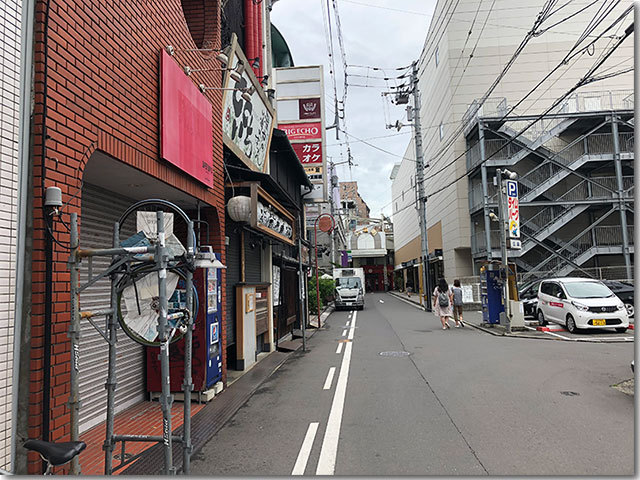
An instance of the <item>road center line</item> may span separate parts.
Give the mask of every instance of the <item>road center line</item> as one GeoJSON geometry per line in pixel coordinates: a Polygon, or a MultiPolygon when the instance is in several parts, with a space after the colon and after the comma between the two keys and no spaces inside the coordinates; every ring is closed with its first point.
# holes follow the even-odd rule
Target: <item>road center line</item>
{"type": "Polygon", "coordinates": [[[319,424],[317,421],[310,423],[297,458],[291,475],[304,475],[304,474],[313,443],[316,435],[319,424]]]}
{"type": "Polygon", "coordinates": [[[328,372],[323,388],[323,390],[329,390],[331,387],[332,381],[335,373],[336,367],[331,367],[328,372]]]}
{"type": "MultiPolygon", "coordinates": [[[[318,463],[316,471],[316,475],[333,475],[335,472],[338,444],[341,424],[346,394],[346,390],[352,350],[353,346],[353,342],[348,342],[345,351],[340,369],[333,401],[321,449],[318,463]]],[[[354,312],[352,324],[349,333],[349,339],[353,339],[355,328],[357,312],[354,312]]]]}
{"type": "Polygon", "coordinates": [[[344,329],[342,333],[342,335],[343,337],[347,335],[347,329],[344,329]]]}
{"type": "Polygon", "coordinates": [[[339,354],[343,351],[342,350],[344,344],[343,342],[339,342],[338,345],[336,352],[338,354],[339,354]]]}

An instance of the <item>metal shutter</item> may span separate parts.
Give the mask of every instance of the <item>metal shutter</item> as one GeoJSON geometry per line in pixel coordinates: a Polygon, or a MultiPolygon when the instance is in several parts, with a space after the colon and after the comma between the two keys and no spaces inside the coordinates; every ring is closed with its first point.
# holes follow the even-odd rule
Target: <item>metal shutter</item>
{"type": "MultiPolygon", "coordinates": [[[[226,321],[227,323],[227,347],[236,343],[235,335],[235,323],[236,319],[235,304],[235,285],[240,282],[241,274],[240,270],[241,268],[240,247],[241,239],[239,232],[234,232],[231,227],[228,232],[229,240],[226,250],[226,299],[227,303],[226,307],[227,317],[226,321]]],[[[227,217],[227,225],[231,224],[231,220],[227,217]]]]}
{"type": "MultiPolygon", "coordinates": [[[[107,395],[104,385],[107,379],[108,363],[108,345],[104,339],[91,325],[88,321],[82,320],[81,325],[79,391],[80,395],[79,430],[83,432],[106,419],[106,405],[107,395]]],[[[84,184],[82,192],[82,205],[80,235],[80,248],[108,248],[112,247],[113,224],[134,201],[92,185],[84,184]]],[[[117,381],[115,405],[116,413],[145,399],[145,371],[144,348],[129,338],[122,330],[118,328],[117,339],[117,381]]],[[[80,310],[95,310],[110,307],[110,279],[102,279],[82,293],[80,299],[80,310]]],[[[95,275],[107,268],[111,261],[110,257],[95,257],[93,263],[93,274],[95,275]]],[[[85,283],[88,273],[88,261],[83,260],[80,270],[80,281],[85,283]]],[[[96,324],[104,330],[105,322],[104,317],[97,319],[96,324]]],[[[119,238],[124,239],[136,232],[122,231],[119,238]]]]}
{"type": "Polygon", "coordinates": [[[247,234],[245,237],[245,281],[248,283],[258,283],[262,282],[261,269],[262,258],[261,251],[261,246],[259,242],[255,241],[255,237],[251,237],[247,234]],[[253,240],[254,248],[250,248],[253,240]]]}

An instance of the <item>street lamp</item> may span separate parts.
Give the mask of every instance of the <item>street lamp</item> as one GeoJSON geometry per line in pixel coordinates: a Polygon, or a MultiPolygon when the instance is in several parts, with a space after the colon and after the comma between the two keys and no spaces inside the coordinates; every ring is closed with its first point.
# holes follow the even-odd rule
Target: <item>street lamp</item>
{"type": "Polygon", "coordinates": [[[509,228],[505,213],[505,188],[503,180],[513,180],[517,179],[517,173],[504,169],[497,169],[496,174],[498,182],[499,198],[498,208],[499,212],[500,235],[501,243],[502,262],[505,274],[504,281],[504,293],[503,297],[505,302],[504,307],[504,314],[507,333],[511,333],[511,322],[512,314],[509,299],[509,272],[507,250],[507,233],[509,228]]]}

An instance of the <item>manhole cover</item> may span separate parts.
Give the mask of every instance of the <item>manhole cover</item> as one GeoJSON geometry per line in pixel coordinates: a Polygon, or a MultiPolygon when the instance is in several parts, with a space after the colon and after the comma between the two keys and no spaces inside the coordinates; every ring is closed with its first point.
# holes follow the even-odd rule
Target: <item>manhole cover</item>
{"type": "Polygon", "coordinates": [[[569,396],[579,396],[580,394],[576,392],[570,391],[562,391],[560,392],[562,395],[569,396]]]}
{"type": "Polygon", "coordinates": [[[386,351],[384,352],[380,352],[379,354],[380,356],[393,357],[405,357],[410,355],[410,353],[405,351],[386,351]]]}

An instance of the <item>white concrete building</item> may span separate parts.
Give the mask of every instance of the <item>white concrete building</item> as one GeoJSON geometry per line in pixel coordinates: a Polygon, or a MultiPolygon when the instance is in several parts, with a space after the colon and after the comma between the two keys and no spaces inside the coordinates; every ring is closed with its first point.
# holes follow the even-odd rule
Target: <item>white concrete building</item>
{"type": "MultiPolygon", "coordinates": [[[[422,131],[426,169],[427,218],[430,257],[442,248],[442,264],[432,266],[432,279],[442,274],[449,280],[476,273],[472,260],[466,152],[468,147],[462,125],[463,118],[474,100],[482,98],[510,61],[547,2],[543,0],[527,0],[519,2],[504,0],[439,0],[418,62],[422,131]]],[[[483,110],[497,110],[498,104],[514,106],[557,66],[577,42],[602,5],[598,2],[592,6],[588,0],[576,0],[555,12],[536,29],[541,34],[531,38],[485,102],[483,110]]],[[[593,45],[561,67],[515,109],[512,115],[533,115],[541,113],[559,97],[576,84],[614,41],[612,35],[620,36],[633,20],[633,12],[598,38],[632,3],[626,0],[612,10],[580,45],[579,49],[594,41],[593,45]]],[[[411,141],[393,180],[393,217],[395,232],[396,264],[419,262],[420,248],[417,212],[410,204],[416,201],[412,184],[415,180],[415,147],[411,141]]],[[[614,52],[598,72],[610,73],[633,65],[633,36],[614,52]]],[[[588,85],[585,89],[592,91],[626,90],[629,95],[633,87],[633,71],[588,85]]]]}

